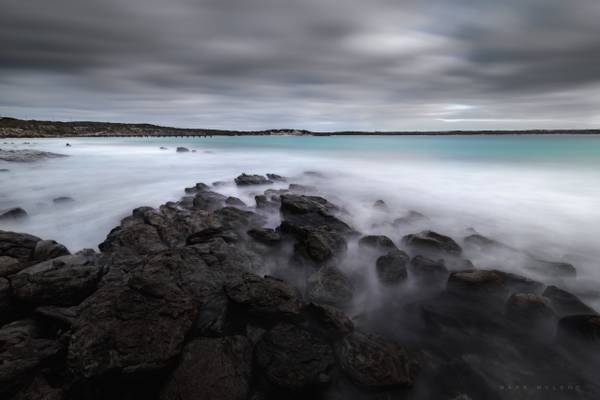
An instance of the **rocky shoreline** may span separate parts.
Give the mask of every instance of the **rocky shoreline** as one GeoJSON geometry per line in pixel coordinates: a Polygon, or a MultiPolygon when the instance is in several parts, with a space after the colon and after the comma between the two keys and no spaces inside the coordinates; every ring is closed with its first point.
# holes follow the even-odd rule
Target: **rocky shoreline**
{"type": "MultiPolygon", "coordinates": [[[[474,232],[460,241],[427,229],[406,236],[398,243],[383,235],[363,235],[351,226],[346,210],[313,192],[314,188],[290,183],[288,189],[272,189],[273,182],[286,182],[285,176],[241,175],[234,180],[238,186],[256,187],[256,205],[248,206],[242,200],[218,193],[219,181],[211,186],[201,183],[185,189],[186,195],[179,202],[169,202],[157,208],[138,207],[107,235],[98,252],[89,249],[72,254],[62,244],[21,233],[0,231],[0,397],[10,399],[153,399],[168,400],[207,399],[449,399],[558,398],[597,399],[600,393],[596,373],[600,365],[600,315],[570,292],[520,275],[473,264],[466,255],[493,251],[522,256],[528,270],[561,279],[573,279],[577,268],[569,263],[545,261],[474,232]],[[349,257],[359,254],[365,261],[364,269],[353,271],[343,268],[349,257]]],[[[427,217],[414,212],[388,222],[394,227],[427,217]]],[[[372,205],[377,209],[386,209],[384,200],[372,205]]]]}

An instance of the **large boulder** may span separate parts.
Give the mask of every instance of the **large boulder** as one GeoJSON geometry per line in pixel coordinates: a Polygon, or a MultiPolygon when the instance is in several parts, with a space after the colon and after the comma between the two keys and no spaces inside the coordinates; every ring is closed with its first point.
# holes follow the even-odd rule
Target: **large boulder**
{"type": "Polygon", "coordinates": [[[353,299],[354,293],[354,289],[352,284],[348,278],[338,269],[332,266],[324,266],[312,274],[308,277],[306,290],[308,299],[313,302],[322,303],[343,308],[349,305],[353,299]]]}
{"type": "Polygon", "coordinates": [[[309,303],[303,308],[312,330],[316,331],[328,338],[335,341],[351,333],[354,329],[354,324],[340,309],[328,305],[316,303],[309,303]]]}
{"type": "Polygon", "coordinates": [[[409,258],[407,254],[399,250],[394,251],[391,251],[387,254],[379,257],[376,261],[376,271],[380,282],[387,285],[396,284],[407,279],[407,265],[409,258]]]}
{"type": "Polygon", "coordinates": [[[462,251],[461,247],[450,237],[431,231],[423,231],[416,234],[410,234],[403,237],[402,242],[407,246],[419,251],[419,250],[431,253],[441,253],[453,255],[460,255],[462,251]]]}
{"type": "Polygon", "coordinates": [[[70,253],[67,248],[63,245],[53,240],[41,240],[36,243],[32,256],[33,261],[41,261],[48,260],[59,257],[69,255],[70,253]]]}
{"type": "Polygon", "coordinates": [[[379,389],[398,387],[409,387],[413,385],[415,370],[415,366],[403,348],[392,342],[388,342],[379,337],[356,331],[345,337],[335,345],[335,351],[342,370],[351,380],[357,384],[368,388],[379,389]]]}
{"type": "Polygon", "coordinates": [[[301,304],[296,290],[282,281],[271,277],[262,278],[252,274],[244,274],[238,278],[227,282],[224,286],[225,293],[230,300],[236,304],[243,307],[243,315],[250,315],[261,318],[277,321],[283,319],[298,319],[301,312],[301,304]]]}
{"type": "Polygon", "coordinates": [[[160,400],[244,400],[248,398],[250,389],[252,354],[252,348],[250,342],[243,336],[229,336],[221,338],[197,338],[188,343],[183,349],[181,359],[166,384],[160,395],[160,400]]]}
{"type": "Polygon", "coordinates": [[[576,296],[555,286],[550,285],[543,291],[543,296],[549,299],[552,307],[558,315],[563,316],[581,314],[596,314],[596,311],[584,303],[576,296]]]}
{"type": "Polygon", "coordinates": [[[440,259],[436,261],[420,255],[419,255],[410,260],[410,270],[411,274],[419,278],[432,278],[445,276],[448,274],[448,270],[443,259],[440,259]]]}
{"type": "Polygon", "coordinates": [[[154,279],[138,274],[123,282],[117,280],[107,282],[79,306],[79,315],[74,323],[67,358],[70,371],[77,379],[97,378],[109,373],[121,373],[127,375],[145,372],[156,371],[165,367],[180,353],[186,336],[196,318],[196,310],[191,298],[176,285],[162,279],[154,279]]]}
{"type": "Polygon", "coordinates": [[[88,296],[94,292],[101,276],[102,269],[97,262],[97,254],[90,250],[71,255],[67,255],[40,263],[22,270],[9,278],[15,299],[21,302],[34,305],[49,305],[70,306],[77,305],[88,296]]]}
{"type": "Polygon", "coordinates": [[[416,211],[411,210],[401,217],[394,219],[392,225],[395,227],[399,227],[416,223],[422,221],[426,221],[428,218],[423,214],[416,211]]]}
{"type": "Polygon", "coordinates": [[[269,246],[275,246],[281,243],[281,235],[276,231],[272,229],[268,228],[254,228],[247,231],[248,236],[249,236],[256,241],[262,244],[269,246]]]}
{"type": "Polygon", "coordinates": [[[344,237],[338,233],[327,230],[316,230],[307,233],[307,234],[301,237],[295,247],[296,255],[300,256],[306,259],[310,260],[318,265],[325,263],[335,258],[344,255],[347,249],[347,243],[344,237]]]}
{"type": "Polygon", "coordinates": [[[12,322],[0,328],[0,398],[19,386],[28,384],[35,375],[41,368],[49,366],[50,362],[59,355],[64,348],[58,341],[46,336],[43,327],[33,319],[25,319],[12,322]]]}
{"type": "Polygon", "coordinates": [[[0,256],[0,277],[11,275],[26,267],[26,265],[20,264],[18,259],[12,257],[4,256],[0,256]]]}
{"type": "Polygon", "coordinates": [[[329,383],[330,379],[329,372],[334,363],[334,355],[330,346],[320,338],[301,328],[290,324],[279,324],[263,335],[255,348],[255,359],[259,372],[269,385],[276,389],[282,389],[294,391],[300,391],[309,389],[329,383]]]}
{"type": "Polygon", "coordinates": [[[241,186],[260,185],[271,184],[274,182],[261,175],[250,175],[243,173],[234,180],[237,186],[241,186]]]}

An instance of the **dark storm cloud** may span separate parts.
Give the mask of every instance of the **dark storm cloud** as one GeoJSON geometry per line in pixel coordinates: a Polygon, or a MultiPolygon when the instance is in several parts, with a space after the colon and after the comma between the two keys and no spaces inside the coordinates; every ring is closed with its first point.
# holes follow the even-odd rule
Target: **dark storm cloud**
{"type": "Polygon", "coordinates": [[[470,1],[314,0],[286,2],[279,0],[170,0],[105,0],[97,3],[90,0],[0,0],[0,114],[31,118],[98,119],[117,121],[145,121],[173,125],[247,129],[286,127],[317,129],[439,129],[480,128],[589,127],[600,124],[598,109],[600,98],[600,2],[593,0],[490,0],[470,1]]]}

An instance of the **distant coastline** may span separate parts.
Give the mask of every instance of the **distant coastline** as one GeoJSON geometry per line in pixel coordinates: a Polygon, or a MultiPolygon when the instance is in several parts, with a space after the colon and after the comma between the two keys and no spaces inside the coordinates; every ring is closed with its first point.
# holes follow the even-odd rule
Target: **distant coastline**
{"type": "Polygon", "coordinates": [[[292,129],[277,129],[253,131],[177,128],[140,123],[117,123],[82,121],[65,122],[54,121],[23,120],[5,117],[0,119],[0,138],[44,138],[67,137],[186,137],[235,136],[356,136],[362,135],[373,136],[409,136],[413,135],[436,136],[477,135],[544,135],[573,134],[596,135],[600,134],[600,129],[513,130],[462,130],[440,131],[341,131],[321,132],[292,129]]]}

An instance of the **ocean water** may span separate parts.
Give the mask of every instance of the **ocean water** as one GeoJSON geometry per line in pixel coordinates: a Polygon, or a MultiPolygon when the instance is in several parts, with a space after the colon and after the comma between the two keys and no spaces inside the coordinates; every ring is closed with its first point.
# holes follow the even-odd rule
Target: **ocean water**
{"type": "Polygon", "coordinates": [[[509,136],[292,137],[134,138],[0,139],[0,148],[9,149],[29,148],[66,154],[70,157],[30,163],[0,162],[0,168],[9,168],[9,172],[0,173],[0,209],[19,206],[27,210],[29,217],[21,221],[0,223],[0,229],[26,232],[62,242],[73,251],[88,247],[95,248],[113,227],[134,208],[143,205],[155,206],[182,197],[184,188],[198,182],[230,181],[216,190],[225,194],[238,196],[248,203],[253,204],[253,195],[266,188],[239,189],[230,182],[239,173],[276,173],[290,177],[290,181],[311,185],[346,208],[351,223],[364,233],[385,233],[397,240],[404,234],[423,228],[431,228],[459,239],[468,234],[469,228],[546,259],[572,261],[578,269],[578,279],[590,294],[600,283],[600,136],[557,135],[553,136],[513,135],[509,136]],[[411,226],[393,232],[380,223],[401,216],[409,210],[415,210],[429,216],[426,226],[411,226]],[[389,205],[389,214],[375,211],[371,205],[380,198],[389,205]],[[75,202],[55,205],[52,200],[60,196],[71,196],[75,202]],[[175,153],[176,146],[184,146],[197,152],[175,153]],[[318,171],[323,177],[308,176],[304,171],[318,171]]]}

